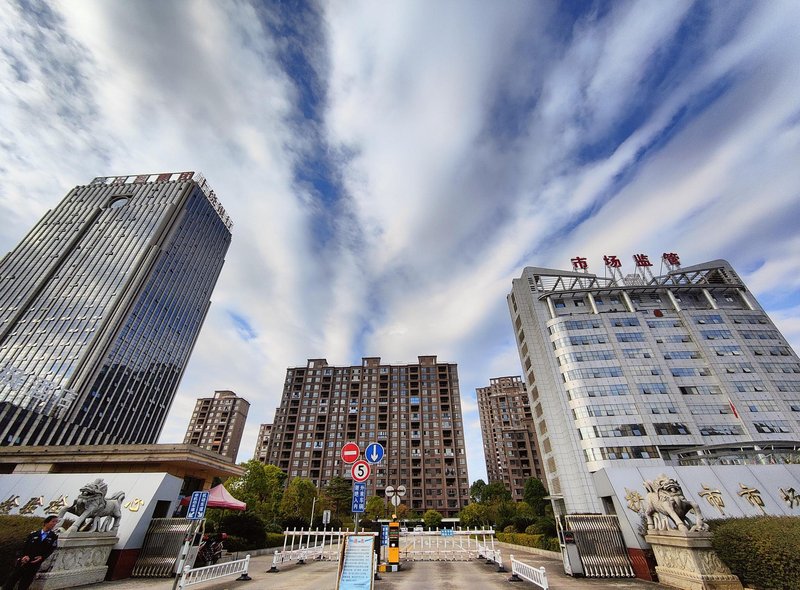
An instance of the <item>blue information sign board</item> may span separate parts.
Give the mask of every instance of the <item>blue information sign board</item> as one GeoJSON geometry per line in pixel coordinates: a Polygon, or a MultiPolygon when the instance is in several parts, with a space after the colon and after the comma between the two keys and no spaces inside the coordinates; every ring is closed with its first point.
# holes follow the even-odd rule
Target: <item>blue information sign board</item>
{"type": "Polygon", "coordinates": [[[388,546],[389,529],[389,525],[382,525],[381,528],[381,546],[388,546]]]}
{"type": "Polygon", "coordinates": [[[348,535],[344,547],[344,553],[338,581],[336,586],[337,590],[371,590],[374,586],[374,549],[373,551],[374,536],[348,535]]]}
{"type": "Polygon", "coordinates": [[[186,518],[192,520],[200,520],[204,518],[208,501],[209,493],[208,491],[194,491],[192,494],[187,512],[186,518]]]}
{"type": "Polygon", "coordinates": [[[366,482],[353,482],[352,513],[361,513],[365,512],[366,504],[366,482]]]}

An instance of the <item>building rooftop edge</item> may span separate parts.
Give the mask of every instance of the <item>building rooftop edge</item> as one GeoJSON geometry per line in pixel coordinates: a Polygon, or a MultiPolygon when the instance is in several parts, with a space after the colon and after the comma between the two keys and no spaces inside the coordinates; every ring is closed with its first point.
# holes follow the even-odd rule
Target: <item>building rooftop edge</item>
{"type": "Polygon", "coordinates": [[[240,475],[245,471],[230,459],[219,454],[188,444],[114,445],[72,445],[0,447],[0,464],[20,463],[33,464],[52,464],[79,465],[83,463],[95,464],[100,461],[114,463],[189,463],[194,465],[210,467],[226,475],[240,475]]]}

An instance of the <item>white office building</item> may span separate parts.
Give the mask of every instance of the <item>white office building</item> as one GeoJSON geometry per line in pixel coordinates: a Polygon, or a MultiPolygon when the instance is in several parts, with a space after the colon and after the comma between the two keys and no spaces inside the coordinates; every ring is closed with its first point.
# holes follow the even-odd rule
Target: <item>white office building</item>
{"type": "Polygon", "coordinates": [[[606,255],[603,275],[590,274],[585,258],[573,258],[573,271],[528,267],[514,280],[508,302],[548,487],[558,513],[597,512],[621,514],[636,505],[636,494],[643,495],[641,480],[665,472],[679,475],[686,494],[712,513],[717,506],[705,501],[702,491],[714,487],[728,498],[728,515],[757,514],[757,510],[800,515],[800,499],[786,498],[786,490],[799,490],[797,464],[800,446],[800,360],[732,267],[722,259],[681,269],[677,255],[664,253],[661,264],[665,274],[654,275],[648,257],[635,255],[635,272],[623,275],[618,257],[606,255]],[[729,477],[719,466],[767,464],[780,468],[769,477],[751,481],[752,471],[739,471],[729,477]],[[750,505],[740,489],[756,489],[764,500],[762,506],[750,505]],[[690,466],[702,466],[712,471],[679,471],[690,466]]]}

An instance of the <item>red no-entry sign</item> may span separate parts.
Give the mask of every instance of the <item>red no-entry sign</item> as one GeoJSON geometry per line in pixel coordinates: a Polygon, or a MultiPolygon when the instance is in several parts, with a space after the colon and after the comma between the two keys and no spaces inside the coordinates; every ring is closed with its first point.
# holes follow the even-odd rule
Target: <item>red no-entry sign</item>
{"type": "Polygon", "coordinates": [[[353,442],[348,442],[341,448],[340,456],[343,462],[347,464],[351,464],[355,462],[359,458],[360,454],[360,450],[357,444],[353,442]]]}

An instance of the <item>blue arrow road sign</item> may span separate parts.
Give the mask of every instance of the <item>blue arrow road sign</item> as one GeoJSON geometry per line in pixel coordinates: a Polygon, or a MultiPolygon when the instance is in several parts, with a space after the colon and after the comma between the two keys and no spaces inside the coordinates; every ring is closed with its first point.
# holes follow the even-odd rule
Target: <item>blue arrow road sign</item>
{"type": "Polygon", "coordinates": [[[372,443],[368,445],[365,451],[365,459],[370,463],[374,464],[378,463],[383,459],[384,453],[384,449],[381,444],[377,443],[372,443]]]}
{"type": "Polygon", "coordinates": [[[353,489],[352,508],[351,512],[356,513],[361,513],[365,512],[366,502],[366,482],[353,482],[353,489]]]}
{"type": "Polygon", "coordinates": [[[187,512],[186,518],[192,520],[200,520],[204,518],[208,501],[209,493],[208,491],[194,491],[192,494],[187,512]]]}

